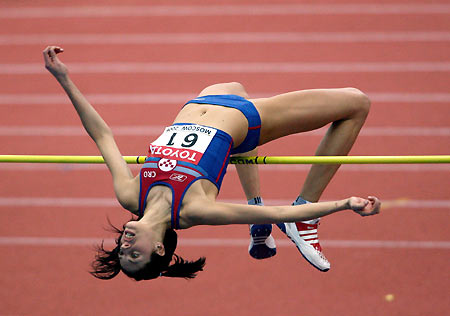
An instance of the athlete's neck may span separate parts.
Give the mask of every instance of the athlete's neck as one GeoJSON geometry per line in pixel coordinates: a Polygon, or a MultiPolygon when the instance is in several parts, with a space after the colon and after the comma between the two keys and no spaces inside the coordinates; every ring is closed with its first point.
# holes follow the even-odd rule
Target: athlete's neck
{"type": "MultiPolygon", "coordinates": [[[[147,197],[147,202],[143,217],[139,221],[145,224],[149,228],[153,231],[159,231],[163,236],[166,229],[170,227],[171,217],[171,206],[172,194],[170,189],[164,186],[154,186],[150,191],[147,197]]],[[[156,235],[160,235],[159,233],[156,235]]]]}

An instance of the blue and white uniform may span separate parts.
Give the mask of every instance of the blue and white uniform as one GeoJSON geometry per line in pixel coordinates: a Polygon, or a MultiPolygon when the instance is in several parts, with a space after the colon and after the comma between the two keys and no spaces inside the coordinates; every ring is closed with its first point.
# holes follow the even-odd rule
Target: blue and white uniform
{"type": "Polygon", "coordinates": [[[196,124],[178,123],[165,128],[164,132],[149,146],[149,154],[140,172],[140,193],[139,214],[142,218],[146,205],[147,194],[154,185],[164,185],[171,189],[173,196],[172,202],[171,225],[173,229],[179,229],[179,213],[183,197],[190,186],[199,179],[207,179],[216,185],[219,191],[231,154],[244,152],[252,150],[258,145],[261,120],[257,111],[253,104],[244,98],[233,95],[224,95],[222,96],[203,96],[185,103],[197,103],[219,105],[238,109],[246,116],[249,122],[249,130],[246,138],[238,147],[233,149],[233,139],[228,133],[211,127],[196,124]]]}

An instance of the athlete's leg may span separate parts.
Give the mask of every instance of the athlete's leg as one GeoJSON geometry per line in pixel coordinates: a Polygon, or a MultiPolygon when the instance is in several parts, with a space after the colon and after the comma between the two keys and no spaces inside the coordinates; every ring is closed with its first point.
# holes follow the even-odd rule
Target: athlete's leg
{"type": "MultiPolygon", "coordinates": [[[[263,259],[271,257],[276,254],[276,248],[274,239],[271,235],[272,225],[268,224],[269,225],[250,225],[250,243],[248,249],[250,255],[256,259],[263,259]]],[[[258,165],[235,165],[242,186],[249,204],[260,205],[263,203],[261,198],[259,173],[258,173],[258,165]]],[[[223,83],[213,85],[206,88],[202,91],[199,96],[211,95],[234,94],[248,99],[249,97],[242,84],[235,82],[223,83]]],[[[258,154],[257,148],[256,148],[250,152],[238,154],[240,156],[257,156],[258,154]]]]}
{"type": "MultiPolygon", "coordinates": [[[[287,135],[316,129],[328,124],[332,123],[324,138],[316,151],[316,155],[346,155],[351,148],[366,118],[370,105],[369,99],[359,90],[351,88],[344,89],[316,90],[308,90],[289,93],[265,99],[252,100],[259,110],[262,119],[261,144],[287,135]]],[[[322,253],[317,234],[318,220],[296,223],[283,223],[278,225],[296,245],[304,257],[314,266],[322,271],[328,271],[330,267],[329,262],[322,253]]],[[[304,199],[314,202],[318,201],[322,193],[339,167],[338,165],[312,165],[299,196],[293,204],[305,204],[304,199]]]]}
{"type": "MultiPolygon", "coordinates": [[[[347,155],[355,141],[360,130],[363,125],[369,110],[370,102],[367,96],[357,89],[351,88],[327,89],[307,90],[288,93],[269,98],[251,100],[257,108],[261,116],[262,123],[260,145],[270,141],[288,135],[313,130],[332,123],[315,154],[319,156],[336,155],[347,155]]],[[[313,202],[318,201],[323,191],[339,167],[339,165],[313,165],[308,175],[301,192],[302,197],[313,202]]]]}
{"type": "MultiPolygon", "coordinates": [[[[249,225],[250,231],[250,243],[248,249],[250,256],[256,259],[264,259],[272,257],[276,254],[276,248],[275,241],[271,234],[272,230],[272,225],[270,224],[249,225]]],[[[260,182],[258,169],[258,165],[254,164],[248,164],[244,165],[236,164],[235,166],[242,186],[244,190],[249,205],[263,205],[263,199],[261,198],[260,187],[260,182]]],[[[238,156],[258,156],[258,150],[256,148],[250,152],[238,154],[238,156]]]]}

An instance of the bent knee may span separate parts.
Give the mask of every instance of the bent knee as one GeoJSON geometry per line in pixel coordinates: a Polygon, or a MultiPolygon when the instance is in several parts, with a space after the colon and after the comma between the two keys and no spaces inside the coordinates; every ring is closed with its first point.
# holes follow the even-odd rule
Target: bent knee
{"type": "Polygon", "coordinates": [[[224,94],[232,94],[240,96],[245,98],[248,99],[249,97],[244,87],[241,83],[237,82],[230,82],[228,83],[223,83],[215,84],[204,89],[200,94],[200,96],[204,95],[208,95],[217,94],[215,95],[224,94]]]}
{"type": "Polygon", "coordinates": [[[344,88],[344,90],[348,93],[351,98],[351,102],[356,115],[366,117],[368,114],[370,109],[371,103],[370,99],[365,93],[360,90],[356,88],[348,87],[350,88],[344,88]]]}
{"type": "Polygon", "coordinates": [[[245,89],[245,88],[241,83],[237,82],[229,82],[231,83],[226,83],[227,87],[227,89],[231,92],[228,94],[232,94],[240,96],[245,98],[249,98],[248,94],[245,89]]]}

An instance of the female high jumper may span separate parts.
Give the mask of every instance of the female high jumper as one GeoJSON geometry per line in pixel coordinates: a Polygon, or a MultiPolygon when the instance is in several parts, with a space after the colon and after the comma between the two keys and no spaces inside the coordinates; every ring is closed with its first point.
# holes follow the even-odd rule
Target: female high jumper
{"type": "Polygon", "coordinates": [[[355,88],[306,90],[287,93],[268,98],[249,99],[244,87],[238,83],[215,84],[204,89],[197,98],[189,101],[181,109],[171,126],[165,128],[164,132],[150,144],[148,156],[138,176],[134,177],[117,147],[111,130],[70,79],[67,68],[56,56],[64,51],[61,47],[49,46],[43,52],[46,67],[57,80],[68,95],[88,134],[93,139],[102,155],[112,176],[115,193],[120,205],[139,218],[125,224],[123,230],[116,229],[119,236],[116,240],[117,245],[111,252],[100,245],[91,273],[99,279],[111,279],[121,271],[135,280],[149,280],[160,276],[171,277],[192,278],[204,267],[205,257],[194,261],[187,261],[174,254],[177,242],[176,229],[185,229],[198,225],[250,224],[251,236],[249,251],[254,258],[261,259],[273,256],[276,250],[271,234],[272,224],[277,224],[295,244],[302,254],[313,266],[322,271],[327,271],[331,266],[321,251],[317,235],[318,218],[340,211],[352,210],[362,216],[373,215],[379,213],[381,202],[375,197],[360,198],[352,197],[337,201],[313,203],[318,201],[323,191],[337,170],[339,165],[312,165],[299,196],[291,206],[262,206],[259,189],[259,180],[256,166],[236,165],[243,188],[250,205],[245,205],[217,202],[216,200],[231,154],[254,155],[258,146],[287,135],[314,130],[332,123],[316,151],[316,155],[346,155],[351,148],[368,114],[370,102],[367,96],[355,88]]]}

